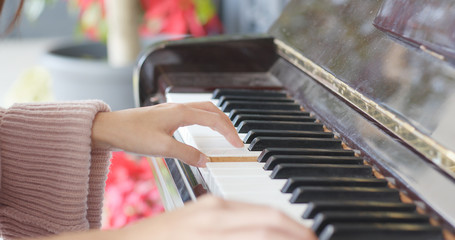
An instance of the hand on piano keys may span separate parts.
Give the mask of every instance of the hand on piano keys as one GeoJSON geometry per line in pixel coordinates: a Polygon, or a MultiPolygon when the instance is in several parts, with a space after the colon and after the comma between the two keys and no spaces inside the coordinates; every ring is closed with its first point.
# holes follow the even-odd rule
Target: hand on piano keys
{"type": "MultiPolygon", "coordinates": [[[[107,113],[99,113],[96,117],[92,131],[92,137],[96,144],[101,144],[141,154],[176,158],[194,166],[206,167],[206,162],[211,160],[196,148],[175,140],[172,135],[178,128],[198,125],[197,128],[212,128],[206,132],[217,132],[223,143],[231,149],[241,148],[245,152],[244,145],[237,132],[227,115],[209,101],[204,102],[180,103],[168,103],[136,109],[130,109],[107,113]]],[[[123,230],[130,238],[137,239],[153,236],[154,239],[200,239],[245,239],[256,240],[268,239],[313,240],[317,239],[312,230],[301,225],[278,210],[267,206],[256,205],[234,201],[228,201],[212,196],[200,197],[197,202],[189,204],[185,208],[131,225],[123,230]]]]}
{"type": "Polygon", "coordinates": [[[225,200],[211,196],[203,196],[196,202],[189,203],[183,208],[142,221],[125,228],[129,239],[149,239],[151,238],[159,240],[163,239],[170,240],[194,239],[201,240],[236,240],[240,239],[257,240],[264,240],[268,239],[281,240],[316,240],[314,233],[308,228],[303,227],[279,211],[269,207],[225,200]]]}
{"type": "Polygon", "coordinates": [[[415,205],[401,202],[400,193],[395,189],[389,187],[387,181],[375,178],[372,167],[368,165],[351,149],[345,147],[343,143],[307,112],[302,111],[301,107],[283,92],[279,91],[229,90],[218,90],[213,94],[175,93],[167,93],[168,102],[183,103],[190,101],[211,101],[229,116],[245,144],[243,148],[234,149],[221,135],[198,126],[181,127],[178,132],[184,142],[200,150],[211,159],[206,168],[199,169],[209,191],[213,194],[229,200],[268,205],[279,209],[298,222],[313,229],[321,240],[387,239],[392,240],[442,239],[440,228],[430,225],[428,217],[417,213],[415,205]]]}
{"type": "Polygon", "coordinates": [[[101,113],[97,114],[92,131],[92,138],[97,144],[101,144],[140,154],[158,156],[163,156],[176,158],[194,166],[205,167],[208,157],[195,148],[175,140],[173,137],[174,132],[180,127],[188,126],[196,124],[200,126],[209,127],[213,130],[219,132],[220,136],[224,136],[223,140],[229,143],[231,148],[238,147],[243,147],[243,143],[228,117],[214,105],[210,102],[200,102],[196,103],[185,103],[179,104],[171,103],[167,103],[154,106],[110,112],[101,113]]]}

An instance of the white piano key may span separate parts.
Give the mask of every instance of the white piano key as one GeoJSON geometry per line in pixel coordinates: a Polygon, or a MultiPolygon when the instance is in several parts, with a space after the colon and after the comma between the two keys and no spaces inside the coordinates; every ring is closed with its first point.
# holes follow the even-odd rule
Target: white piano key
{"type": "MultiPolygon", "coordinates": [[[[215,149],[230,149],[234,148],[225,138],[211,137],[195,137],[193,138],[196,142],[197,147],[203,149],[203,148],[208,149],[212,148],[215,149]]],[[[245,144],[244,148],[247,152],[248,151],[247,146],[248,148],[249,144],[245,144]]]]}
{"type": "Polygon", "coordinates": [[[207,167],[206,171],[208,176],[205,177],[206,182],[210,182],[210,189],[212,193],[225,199],[265,205],[277,208],[281,210],[292,218],[307,226],[311,226],[312,222],[301,218],[301,217],[307,206],[306,204],[291,204],[289,201],[291,194],[285,194],[280,191],[286,180],[277,180],[269,178],[270,172],[263,169],[264,163],[252,162],[234,162],[226,163],[207,163],[207,167]]]}
{"type": "Polygon", "coordinates": [[[200,150],[208,156],[211,157],[239,157],[237,158],[246,157],[257,158],[260,154],[260,152],[256,151],[248,151],[247,148],[243,147],[244,148],[237,148],[231,149],[233,148],[225,149],[226,148],[220,149],[209,149],[201,148],[200,150]]]}
{"type": "Polygon", "coordinates": [[[215,185],[217,181],[217,177],[230,177],[234,179],[241,178],[247,176],[261,176],[268,177],[269,174],[264,171],[265,170],[259,169],[244,169],[238,168],[240,169],[209,169],[209,173],[210,177],[208,180],[209,180],[211,186],[215,185]]]}
{"type": "Polygon", "coordinates": [[[249,168],[255,168],[253,169],[263,168],[265,164],[266,163],[252,162],[226,162],[222,163],[216,162],[209,162],[211,163],[207,163],[207,168],[214,169],[236,169],[240,168],[244,169],[249,168]]]}
{"type": "Polygon", "coordinates": [[[241,199],[244,201],[258,203],[264,204],[271,203],[283,203],[283,205],[290,205],[289,202],[290,197],[291,199],[291,194],[283,194],[279,192],[275,192],[271,191],[267,193],[260,193],[254,192],[250,194],[247,195],[243,193],[232,193],[228,192],[223,195],[224,198],[229,199],[239,200],[241,199]]]}
{"type": "Polygon", "coordinates": [[[270,174],[269,172],[264,170],[260,168],[237,168],[239,169],[231,168],[216,168],[210,169],[209,167],[209,171],[211,175],[227,177],[230,176],[235,177],[256,176],[264,176],[268,177],[270,174]]]}
{"type": "Polygon", "coordinates": [[[274,189],[270,189],[270,192],[253,192],[254,188],[252,188],[250,193],[244,192],[229,192],[225,188],[222,197],[226,199],[245,202],[270,206],[281,210],[289,216],[303,224],[304,220],[301,216],[306,209],[308,204],[292,204],[288,201],[291,198],[291,194],[286,194],[282,193],[278,190],[274,189]]]}
{"type": "MultiPolygon", "coordinates": [[[[220,136],[216,136],[215,131],[211,130],[212,131],[211,136],[195,136],[199,134],[202,135],[204,132],[195,133],[197,129],[203,129],[199,126],[193,126],[187,127],[179,128],[179,133],[183,140],[183,142],[198,149],[205,154],[210,157],[256,157],[256,158],[260,155],[260,151],[248,151],[249,144],[245,144],[242,148],[236,148],[231,145],[224,137],[218,134],[220,136]],[[200,127],[198,128],[191,128],[195,131],[191,132],[188,130],[192,127],[200,127]]],[[[206,129],[202,130],[206,132],[206,129]]]]}
{"type": "Polygon", "coordinates": [[[222,189],[222,185],[227,182],[227,183],[234,184],[238,183],[240,179],[261,178],[264,180],[268,177],[262,169],[264,164],[256,162],[240,162],[236,163],[230,162],[208,162],[207,167],[208,177],[205,179],[211,187],[210,189],[213,194],[221,196],[223,192],[222,189]]]}
{"type": "Polygon", "coordinates": [[[219,133],[216,131],[215,131],[208,127],[197,125],[190,125],[192,126],[181,127],[181,130],[183,130],[178,132],[182,135],[183,138],[183,135],[188,135],[188,137],[196,138],[201,137],[214,137],[223,138],[223,136],[219,133]]]}
{"type": "Polygon", "coordinates": [[[214,103],[215,105],[219,104],[217,99],[212,99],[212,94],[210,93],[166,93],[167,102],[174,103],[186,103],[193,102],[210,101],[214,103]]]}
{"type": "Polygon", "coordinates": [[[261,184],[255,183],[251,184],[247,182],[243,184],[238,183],[230,184],[221,184],[220,181],[226,181],[226,179],[221,180],[218,178],[216,183],[218,188],[217,191],[217,195],[224,196],[231,194],[241,194],[245,195],[258,194],[262,194],[271,192],[271,191],[279,193],[284,185],[284,183],[280,182],[272,182],[264,183],[263,180],[261,184]]]}
{"type": "MultiPolygon", "coordinates": [[[[194,138],[205,137],[216,137],[221,139],[225,139],[224,138],[221,134],[216,131],[215,131],[208,127],[197,125],[193,125],[180,128],[184,131],[180,131],[181,135],[188,135],[194,138]]],[[[244,133],[240,133],[239,136],[242,140],[248,135],[244,133]]]]}
{"type": "Polygon", "coordinates": [[[279,187],[280,191],[285,184],[287,180],[285,179],[276,179],[271,183],[273,184],[264,184],[264,181],[268,181],[270,177],[258,176],[259,177],[254,176],[250,177],[244,177],[240,179],[239,178],[235,181],[230,177],[222,177],[218,176],[218,178],[220,186],[236,186],[240,185],[255,186],[265,185],[266,186],[279,187]]]}

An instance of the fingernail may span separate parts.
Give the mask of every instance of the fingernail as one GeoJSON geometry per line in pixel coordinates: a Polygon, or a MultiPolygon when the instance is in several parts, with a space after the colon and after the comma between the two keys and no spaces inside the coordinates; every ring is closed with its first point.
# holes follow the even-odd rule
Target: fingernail
{"type": "Polygon", "coordinates": [[[206,162],[210,161],[210,160],[206,155],[202,154],[201,153],[199,161],[195,164],[199,167],[206,167],[206,162]]]}

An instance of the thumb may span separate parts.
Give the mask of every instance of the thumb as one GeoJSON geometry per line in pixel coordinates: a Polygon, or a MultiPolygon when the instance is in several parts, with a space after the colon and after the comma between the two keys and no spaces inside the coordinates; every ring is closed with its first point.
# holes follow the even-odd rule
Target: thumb
{"type": "Polygon", "coordinates": [[[171,145],[171,150],[170,157],[173,157],[178,159],[190,165],[198,167],[206,167],[206,162],[210,161],[210,159],[204,154],[195,148],[193,147],[173,139],[171,145]]]}

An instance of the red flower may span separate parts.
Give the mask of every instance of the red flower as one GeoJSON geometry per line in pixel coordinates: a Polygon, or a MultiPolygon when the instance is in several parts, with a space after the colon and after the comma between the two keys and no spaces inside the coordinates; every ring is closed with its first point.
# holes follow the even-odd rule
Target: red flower
{"type": "Polygon", "coordinates": [[[148,217],[154,215],[163,211],[163,207],[160,201],[159,193],[154,181],[153,174],[146,158],[135,158],[130,156],[123,152],[115,152],[112,157],[110,170],[106,184],[106,204],[108,216],[105,228],[119,228],[144,217],[148,217]]]}
{"type": "MultiPolygon", "coordinates": [[[[209,0],[140,0],[140,4],[143,11],[142,21],[139,27],[139,34],[143,36],[149,36],[161,33],[169,34],[182,35],[188,34],[197,37],[209,34],[218,34],[222,32],[222,28],[221,23],[215,13],[214,5],[209,0]]],[[[105,9],[104,0],[71,0],[75,4],[80,7],[81,30],[91,39],[98,39],[105,40],[107,32],[105,18],[105,9]]]]}

